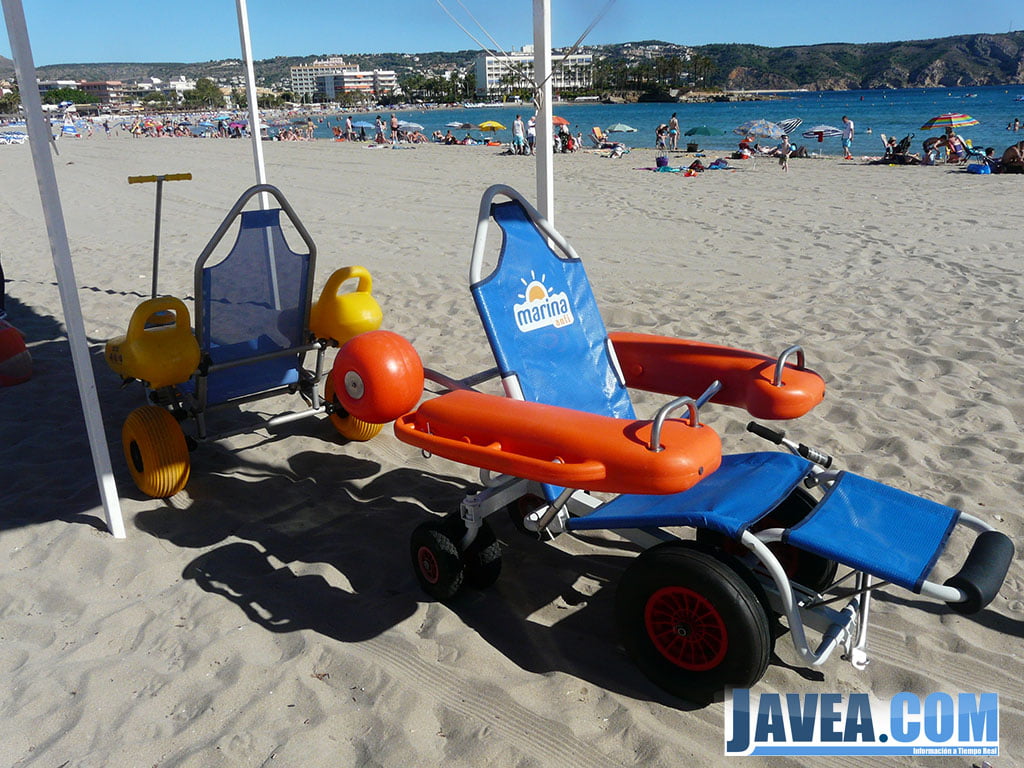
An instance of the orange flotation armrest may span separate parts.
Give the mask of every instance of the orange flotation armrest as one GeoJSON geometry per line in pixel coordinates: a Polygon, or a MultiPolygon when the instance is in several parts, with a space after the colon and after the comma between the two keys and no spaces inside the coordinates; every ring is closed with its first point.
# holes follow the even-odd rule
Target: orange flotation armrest
{"type": "Polygon", "coordinates": [[[716,403],[744,408],[757,419],[791,419],[804,415],[821,402],[825,392],[825,384],[820,375],[811,370],[786,363],[783,368],[781,386],[773,385],[778,359],[753,352],[687,340],[635,333],[610,333],[610,338],[627,384],[631,388],[675,396],[684,395],[698,396],[717,378],[723,387],[711,400],[716,403]]]}
{"type": "Polygon", "coordinates": [[[395,422],[395,433],[400,440],[452,460],[512,476],[579,489],[617,493],[664,494],[684,491],[718,468],[721,460],[720,438],[709,426],[689,424],[689,420],[669,419],[664,422],[661,434],[662,451],[650,451],[651,422],[607,417],[560,407],[516,400],[473,391],[458,390],[430,400],[395,422]]]}

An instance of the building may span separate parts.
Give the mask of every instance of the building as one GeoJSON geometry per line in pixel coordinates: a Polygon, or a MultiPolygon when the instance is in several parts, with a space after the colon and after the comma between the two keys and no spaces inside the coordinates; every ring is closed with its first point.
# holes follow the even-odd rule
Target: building
{"type": "Polygon", "coordinates": [[[321,98],[327,101],[337,101],[342,94],[353,94],[362,101],[375,101],[382,96],[396,92],[398,87],[397,76],[394,71],[386,70],[361,71],[357,68],[338,74],[324,74],[315,76],[315,98],[321,98]]]}
{"type": "MultiPolygon", "coordinates": [[[[477,57],[475,65],[476,91],[478,97],[492,99],[520,90],[533,90],[534,64],[533,46],[524,46],[520,51],[514,51],[506,55],[494,56],[482,54],[477,57]]],[[[593,85],[593,56],[587,52],[569,55],[552,53],[552,86],[554,91],[569,90],[590,90],[593,85]]]]}
{"type": "Polygon", "coordinates": [[[317,79],[329,76],[333,78],[343,75],[345,72],[358,71],[358,65],[345,63],[341,57],[333,57],[323,60],[317,60],[310,64],[303,64],[290,67],[290,80],[293,93],[298,97],[306,96],[313,98],[317,92],[318,87],[317,79]]]}

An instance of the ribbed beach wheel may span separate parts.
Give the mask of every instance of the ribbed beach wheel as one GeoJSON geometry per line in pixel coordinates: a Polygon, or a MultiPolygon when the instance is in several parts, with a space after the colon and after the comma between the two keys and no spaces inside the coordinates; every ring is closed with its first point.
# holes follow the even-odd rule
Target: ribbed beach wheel
{"type": "Polygon", "coordinates": [[[122,444],[126,460],[133,478],[140,491],[154,498],[164,498],[174,495],[184,488],[188,480],[190,469],[190,459],[185,437],[179,424],[167,410],[152,404],[135,409],[126,419],[122,431],[122,444]]]}
{"type": "Polygon", "coordinates": [[[384,424],[376,424],[363,421],[350,414],[344,409],[335,393],[333,378],[333,372],[330,372],[325,380],[324,399],[335,408],[329,417],[336,430],[345,438],[353,441],[362,442],[372,439],[382,430],[384,424]]]}

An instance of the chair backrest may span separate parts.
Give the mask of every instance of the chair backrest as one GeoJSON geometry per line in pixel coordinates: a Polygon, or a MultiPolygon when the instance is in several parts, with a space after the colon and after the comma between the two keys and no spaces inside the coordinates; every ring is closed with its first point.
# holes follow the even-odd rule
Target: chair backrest
{"type": "Polygon", "coordinates": [[[309,341],[308,329],[316,248],[312,240],[279,190],[268,185],[257,185],[246,191],[228,214],[198,259],[195,267],[196,335],[202,352],[214,365],[253,358],[253,362],[209,377],[207,402],[214,403],[292,383],[297,380],[302,353],[263,360],[264,355],[301,347],[309,341]],[[226,257],[211,266],[206,266],[217,247],[237,219],[239,223],[237,238],[226,257]],[[289,246],[280,227],[283,210],[306,246],[306,253],[296,253],[289,246]],[[262,210],[242,210],[255,195],[264,193],[273,196],[281,207],[262,210]]]}
{"type": "Polygon", "coordinates": [[[471,268],[471,290],[508,394],[512,397],[621,418],[635,418],[633,407],[581,260],[569,245],[518,192],[501,184],[485,191],[481,206],[471,268]],[[491,217],[501,227],[503,238],[497,264],[489,274],[482,275],[487,229],[491,217]],[[498,194],[510,199],[506,202],[493,202],[498,194]]]}
{"type": "Polygon", "coordinates": [[[605,134],[604,136],[603,131],[600,127],[596,126],[592,128],[591,135],[591,139],[594,144],[599,147],[603,144],[606,139],[605,134]]]}

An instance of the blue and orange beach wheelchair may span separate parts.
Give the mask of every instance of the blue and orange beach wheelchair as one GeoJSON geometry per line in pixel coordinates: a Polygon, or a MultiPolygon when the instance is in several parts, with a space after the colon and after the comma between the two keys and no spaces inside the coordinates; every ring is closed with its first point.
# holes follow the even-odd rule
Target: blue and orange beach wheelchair
{"type": "Polygon", "coordinates": [[[318,301],[312,301],[316,254],[315,242],[280,191],[271,185],[255,185],[240,196],[197,259],[194,270],[196,325],[191,329],[189,310],[180,298],[160,295],[142,302],[134,310],[125,335],[108,341],[105,352],[107,363],[126,383],[137,379],[146,387],[149,403],[130,412],[121,431],[124,454],[133,479],[141,492],[156,498],[170,497],[184,488],[190,475],[190,452],[200,441],[218,439],[325,413],[344,438],[367,441],[379,432],[383,424],[370,424],[351,415],[341,408],[325,358],[327,351],[365,333],[378,332],[383,313],[371,294],[373,278],[360,266],[342,268],[330,275],[318,301]],[[211,413],[283,394],[299,394],[306,407],[262,420],[259,424],[213,431],[208,423],[211,413]],[[299,251],[292,251],[282,228],[282,212],[300,240],[299,251]],[[218,249],[225,237],[237,230],[234,243],[224,257],[218,249]],[[351,280],[358,281],[354,291],[339,292],[351,280]],[[261,208],[252,208],[256,196],[263,196],[261,208]],[[306,364],[307,354],[314,358],[311,367],[306,364]]]}
{"type": "Polygon", "coordinates": [[[793,419],[810,411],[824,396],[823,378],[805,366],[803,350],[793,346],[774,358],[740,350],[664,337],[606,331],[578,255],[514,189],[494,185],[481,202],[470,273],[472,292],[498,367],[458,381],[430,369],[424,374],[444,391],[395,421],[396,436],[423,451],[480,468],[484,489],[464,499],[459,512],[420,524],[413,532],[409,551],[420,586],[438,601],[453,599],[465,586],[486,587],[501,571],[500,548],[486,518],[499,510],[520,509],[522,527],[543,536],[597,529],[612,530],[644,549],[623,574],[615,596],[615,615],[624,648],[644,673],[661,688],[686,699],[704,702],[726,686],[751,687],[765,674],[774,643],[770,617],[784,615],[797,654],[807,665],[822,665],[838,647],[855,668],[865,666],[870,600],[873,590],[893,585],[948,604],[953,611],[968,613],[984,609],[999,591],[1013,556],[1012,541],[976,517],[833,467],[831,458],[752,421],[749,430],[788,450],[723,455],[719,436],[699,418],[708,402],[742,408],[758,419],[793,419]],[[940,583],[937,563],[953,533],[964,529],[977,533],[963,567],[940,583]],[[628,396],[629,387],[672,396],[652,419],[638,419],[628,396]],[[487,235],[491,219],[501,228],[502,244],[494,270],[484,274],[487,235]],[[507,396],[479,392],[476,386],[499,375],[507,396]],[[696,529],[694,538],[679,536],[681,529],[696,529]]]}

